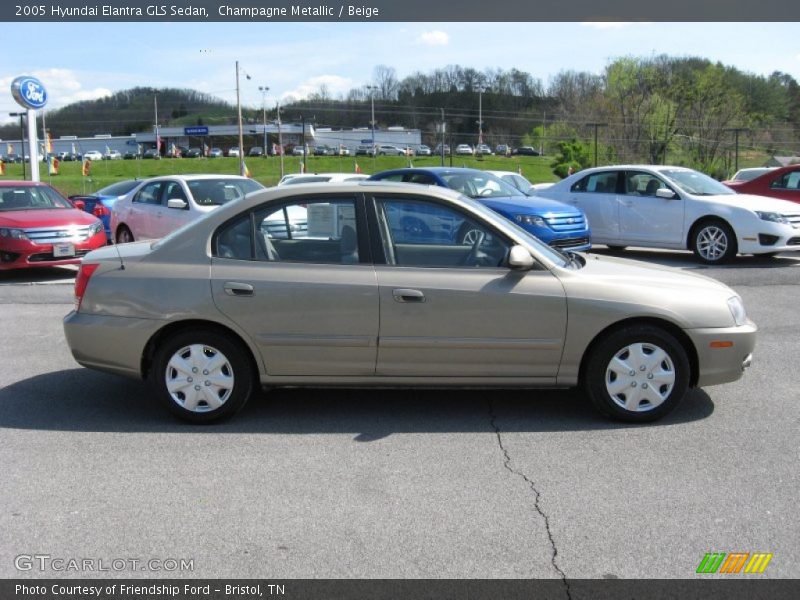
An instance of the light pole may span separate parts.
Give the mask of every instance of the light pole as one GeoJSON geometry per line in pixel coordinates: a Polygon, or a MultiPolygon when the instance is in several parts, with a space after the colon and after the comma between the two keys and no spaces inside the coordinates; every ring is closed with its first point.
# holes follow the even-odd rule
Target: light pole
{"type": "Polygon", "coordinates": [[[26,174],[25,157],[24,134],[24,119],[27,113],[23,112],[10,112],[8,116],[15,117],[19,117],[20,121],[20,130],[21,156],[23,168],[23,180],[27,179],[26,174]]]}
{"type": "MultiPolygon", "coordinates": [[[[235,64],[236,68],[236,95],[237,105],[238,121],[239,159],[239,171],[241,176],[245,176],[244,149],[243,138],[242,115],[240,96],[239,74],[240,72],[239,63],[237,60],[235,64]]],[[[250,75],[246,75],[247,80],[251,79],[250,75]]]]}
{"type": "Polygon", "coordinates": [[[375,125],[374,102],[374,91],[378,89],[376,85],[367,85],[366,89],[370,91],[371,109],[371,126],[372,148],[372,155],[374,160],[377,153],[375,143],[375,125]]]}
{"type": "Polygon", "coordinates": [[[284,175],[284,149],[282,141],[282,131],[281,124],[280,107],[280,103],[278,102],[276,103],[277,113],[278,141],[279,147],[280,159],[281,179],[284,175]]]}
{"type": "Polygon", "coordinates": [[[479,130],[478,144],[480,145],[483,144],[482,131],[482,127],[483,123],[482,118],[482,95],[486,88],[482,85],[478,86],[479,98],[479,118],[478,122],[479,130]]]}
{"type": "Polygon", "coordinates": [[[267,132],[266,109],[266,94],[269,90],[269,87],[265,86],[259,86],[258,88],[262,95],[263,126],[264,128],[263,134],[264,140],[263,144],[264,156],[268,156],[267,139],[267,132]]]}

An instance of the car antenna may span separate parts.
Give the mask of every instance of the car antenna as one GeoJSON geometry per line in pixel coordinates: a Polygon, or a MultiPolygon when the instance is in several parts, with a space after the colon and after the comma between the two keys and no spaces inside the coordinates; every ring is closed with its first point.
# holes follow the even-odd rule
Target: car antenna
{"type": "Polygon", "coordinates": [[[120,263],[120,270],[125,270],[125,266],[122,258],[118,248],[118,244],[114,243],[113,245],[118,256],[120,263]]]}

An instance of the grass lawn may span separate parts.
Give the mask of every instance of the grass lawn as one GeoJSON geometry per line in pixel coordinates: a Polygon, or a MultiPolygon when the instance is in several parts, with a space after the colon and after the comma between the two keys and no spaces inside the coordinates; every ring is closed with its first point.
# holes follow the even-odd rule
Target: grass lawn
{"type": "MultiPolygon", "coordinates": [[[[117,181],[166,175],[207,173],[238,174],[238,158],[223,158],[95,161],[91,163],[91,171],[88,177],[81,176],[81,162],[60,162],[59,175],[49,177],[46,164],[40,166],[41,180],[49,183],[65,195],[90,193],[117,181]]],[[[456,167],[470,167],[487,170],[517,171],[520,166],[524,176],[534,183],[557,181],[549,165],[552,159],[548,157],[462,157],[452,156],[452,165],[456,167]]],[[[373,158],[364,156],[354,157],[322,157],[308,156],[308,172],[354,172],[356,162],[364,174],[370,174],[389,169],[409,166],[409,158],[382,156],[373,158]]],[[[246,158],[246,164],[254,179],[267,186],[275,185],[280,178],[280,157],[257,158],[246,158]]],[[[302,157],[286,156],[284,160],[284,173],[299,173],[302,157]]],[[[22,164],[6,164],[6,173],[0,179],[5,180],[22,179],[22,164]]],[[[414,167],[438,166],[442,163],[440,157],[415,157],[411,159],[414,167]]],[[[450,165],[450,157],[445,157],[445,165],[450,165]]],[[[28,178],[30,172],[26,165],[28,178]]]]}

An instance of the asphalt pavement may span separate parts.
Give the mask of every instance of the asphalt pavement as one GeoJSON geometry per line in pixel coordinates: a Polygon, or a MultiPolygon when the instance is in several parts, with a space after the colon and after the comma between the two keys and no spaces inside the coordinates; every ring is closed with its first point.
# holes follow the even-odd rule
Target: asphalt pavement
{"type": "Polygon", "coordinates": [[[659,423],[635,426],[604,421],[576,391],[278,390],[259,396],[229,423],[194,427],[174,420],[156,404],[143,383],[90,371],[74,363],[64,340],[60,319],[71,309],[73,270],[44,270],[35,274],[0,273],[0,332],[3,350],[0,396],[0,577],[45,577],[478,578],[691,578],[706,552],[769,552],[774,556],[761,577],[800,578],[800,520],[796,506],[799,484],[800,340],[800,257],[743,258],[724,268],[700,268],[688,253],[627,251],[621,255],[701,271],[734,287],[760,330],[753,366],[739,382],[693,391],[677,410],[659,423]],[[126,560],[192,560],[191,571],[124,569],[117,571],[19,570],[19,557],[39,554],[61,559],[126,560]]]}

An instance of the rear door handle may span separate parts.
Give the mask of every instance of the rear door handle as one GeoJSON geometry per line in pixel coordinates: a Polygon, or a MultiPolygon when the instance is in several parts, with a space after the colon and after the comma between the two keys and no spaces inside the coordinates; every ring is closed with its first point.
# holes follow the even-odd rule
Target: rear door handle
{"type": "Polygon", "coordinates": [[[226,282],[224,285],[224,289],[227,294],[231,296],[252,296],[254,293],[254,289],[252,285],[244,283],[234,282],[226,282]]]}
{"type": "Polygon", "coordinates": [[[418,303],[425,302],[425,297],[423,292],[415,289],[397,288],[392,293],[395,301],[403,303],[407,303],[414,302],[418,303]]]}

